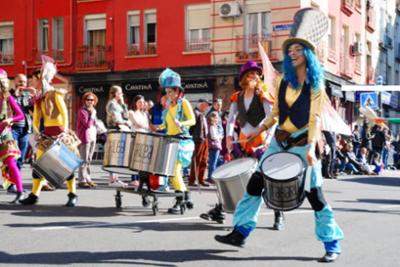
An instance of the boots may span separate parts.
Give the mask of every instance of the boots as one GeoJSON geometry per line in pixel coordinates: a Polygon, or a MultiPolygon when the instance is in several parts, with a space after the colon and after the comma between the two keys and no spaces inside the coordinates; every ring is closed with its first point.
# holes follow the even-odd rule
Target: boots
{"type": "Polygon", "coordinates": [[[274,224],[273,226],[274,230],[278,230],[279,231],[284,229],[284,217],[283,212],[278,210],[274,210],[274,214],[275,218],[274,224]]]}
{"type": "Polygon", "coordinates": [[[215,236],[215,240],[221,243],[222,243],[234,246],[241,247],[245,244],[245,238],[240,232],[235,229],[229,234],[227,235],[217,235],[215,236]]]}
{"type": "Polygon", "coordinates": [[[185,191],[184,194],[184,198],[186,207],[189,209],[193,209],[194,205],[192,201],[191,196],[189,191],[185,191]]]}
{"type": "Polygon", "coordinates": [[[10,202],[10,203],[14,204],[22,200],[24,196],[23,192],[16,192],[16,196],[14,200],[10,202]]]}
{"type": "Polygon", "coordinates": [[[183,203],[183,197],[181,196],[177,196],[176,199],[176,201],[173,207],[168,209],[168,213],[173,214],[179,214],[183,213],[182,210],[184,208],[183,203]]]}
{"type": "Polygon", "coordinates": [[[75,207],[77,202],[78,197],[77,196],[77,195],[71,192],[68,195],[68,200],[65,206],[68,207],[75,207]]]}
{"type": "Polygon", "coordinates": [[[225,214],[222,207],[222,204],[216,204],[214,208],[210,210],[206,213],[202,213],[200,216],[200,218],[210,221],[214,221],[220,224],[224,223],[225,218],[225,214]]]}
{"type": "Polygon", "coordinates": [[[19,199],[19,203],[23,204],[24,205],[33,205],[37,203],[38,199],[38,197],[32,193],[30,193],[27,198],[20,200],[19,199]]]}

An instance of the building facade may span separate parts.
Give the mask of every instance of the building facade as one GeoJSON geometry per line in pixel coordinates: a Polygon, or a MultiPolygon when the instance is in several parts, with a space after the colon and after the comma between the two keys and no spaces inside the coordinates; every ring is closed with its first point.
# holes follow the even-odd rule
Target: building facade
{"type": "MultiPolygon", "coordinates": [[[[188,99],[220,97],[224,99],[225,109],[229,106],[229,96],[238,86],[237,76],[241,65],[249,59],[260,60],[257,47],[260,42],[278,70],[282,59],[281,44],[288,37],[295,12],[301,8],[312,6],[325,12],[329,18],[329,33],[318,47],[318,55],[326,70],[326,88],[335,105],[346,120],[352,123],[357,115],[357,94],[341,92],[342,84],[375,84],[375,78],[385,74],[386,83],[399,81],[399,59],[396,55],[399,44],[397,13],[385,17],[395,25],[387,32],[391,34],[393,50],[386,53],[386,59],[393,59],[386,69],[378,66],[385,46],[380,45],[380,28],[378,12],[382,1],[343,0],[339,1],[287,0],[283,1],[261,0],[179,0],[159,1],[155,0],[137,1],[111,0],[15,0],[7,3],[8,11],[0,14],[0,65],[12,76],[18,73],[29,73],[40,67],[40,54],[47,54],[55,59],[60,73],[56,83],[70,90],[69,103],[71,111],[76,111],[80,104],[80,96],[87,91],[94,91],[100,98],[98,113],[104,119],[109,87],[114,84],[121,85],[129,101],[137,94],[142,94],[147,98],[154,98],[158,91],[158,76],[165,67],[170,67],[181,73],[188,99]]],[[[389,6],[400,1],[386,0],[388,7],[385,12],[397,12],[389,6]]],[[[397,108],[399,102],[394,101],[386,106],[389,110],[397,108]]],[[[75,112],[71,112],[73,122],[75,112]]]]}

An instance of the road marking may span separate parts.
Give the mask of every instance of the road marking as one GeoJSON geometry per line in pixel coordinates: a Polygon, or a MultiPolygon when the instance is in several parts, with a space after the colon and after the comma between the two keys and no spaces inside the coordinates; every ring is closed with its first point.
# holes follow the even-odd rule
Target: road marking
{"type": "MultiPolygon", "coordinates": [[[[179,221],[202,220],[204,220],[197,216],[195,217],[185,217],[175,218],[159,219],[147,220],[131,221],[123,223],[100,223],[81,225],[61,226],[57,226],[41,227],[31,229],[34,231],[45,231],[58,230],[73,229],[86,228],[103,227],[107,226],[108,227],[125,225],[129,224],[152,223],[159,223],[179,221]]],[[[296,210],[294,211],[290,211],[289,215],[290,214],[297,214],[310,213],[314,211],[312,210],[296,210]]],[[[267,212],[262,212],[261,211],[260,216],[270,215],[273,215],[273,211],[269,211],[267,212]]]]}
{"type": "Polygon", "coordinates": [[[390,205],[380,206],[379,209],[389,209],[396,208],[400,208],[400,205],[392,204],[394,205],[390,205]]]}

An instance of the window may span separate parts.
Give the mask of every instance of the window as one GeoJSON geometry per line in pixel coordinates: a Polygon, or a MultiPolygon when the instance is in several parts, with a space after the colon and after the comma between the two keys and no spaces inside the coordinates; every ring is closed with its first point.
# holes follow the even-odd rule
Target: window
{"type": "Polygon", "coordinates": [[[39,54],[46,53],[48,52],[49,44],[48,45],[49,35],[49,26],[48,19],[40,19],[38,22],[38,46],[39,54]]]}
{"type": "Polygon", "coordinates": [[[1,23],[0,24],[0,64],[4,64],[13,63],[14,61],[14,45],[13,26],[13,22],[3,22],[1,23]]]}
{"type": "Polygon", "coordinates": [[[336,30],[335,22],[335,18],[333,17],[329,17],[328,24],[328,41],[329,49],[334,51],[336,50],[335,39],[335,28],[336,30]]]}
{"type": "Polygon", "coordinates": [[[52,33],[52,40],[53,56],[55,60],[64,60],[64,18],[62,17],[57,17],[53,19],[52,33]]]}
{"type": "Polygon", "coordinates": [[[89,15],[85,17],[85,26],[86,30],[85,39],[85,44],[90,47],[103,47],[104,49],[106,42],[105,43],[106,31],[106,16],[104,15],[89,15]]]}
{"type": "Polygon", "coordinates": [[[258,49],[258,42],[262,42],[270,38],[272,32],[271,23],[271,12],[260,12],[258,13],[251,13],[247,14],[246,19],[246,30],[247,38],[245,38],[245,47],[246,51],[250,51],[258,49]]]}
{"type": "Polygon", "coordinates": [[[144,16],[145,30],[144,28],[145,54],[156,54],[156,50],[157,46],[156,47],[157,39],[157,22],[156,15],[157,15],[155,10],[146,10],[144,16]]]}
{"type": "Polygon", "coordinates": [[[202,4],[200,5],[192,5],[187,7],[186,12],[186,42],[185,51],[206,51],[210,50],[210,31],[211,9],[209,4],[202,4]]]}
{"type": "Polygon", "coordinates": [[[128,13],[128,55],[136,55],[140,54],[140,12],[138,11],[131,11],[129,12],[128,13]]]}

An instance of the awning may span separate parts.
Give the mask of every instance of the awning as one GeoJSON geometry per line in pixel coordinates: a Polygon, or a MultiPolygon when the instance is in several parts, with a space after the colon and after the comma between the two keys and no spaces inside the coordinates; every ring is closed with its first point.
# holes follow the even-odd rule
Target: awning
{"type": "Polygon", "coordinates": [[[329,88],[331,89],[331,95],[334,96],[338,97],[343,98],[344,94],[343,96],[343,93],[341,89],[341,86],[328,81],[329,88]]]}

